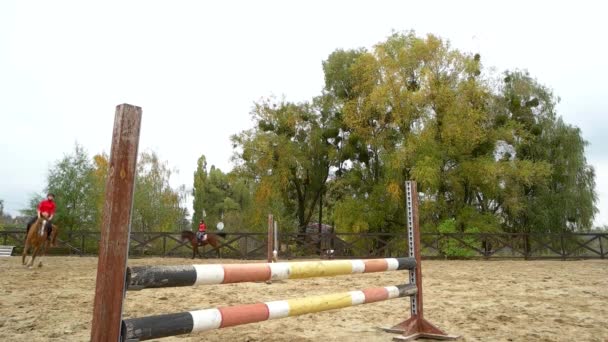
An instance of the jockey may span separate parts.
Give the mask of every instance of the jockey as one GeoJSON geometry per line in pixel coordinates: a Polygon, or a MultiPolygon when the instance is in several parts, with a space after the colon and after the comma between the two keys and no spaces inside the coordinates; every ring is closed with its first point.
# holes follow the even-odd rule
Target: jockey
{"type": "Polygon", "coordinates": [[[197,237],[199,240],[200,241],[204,241],[206,237],[206,226],[204,220],[201,220],[199,226],[198,232],[197,233],[197,237]]]}
{"type": "Polygon", "coordinates": [[[52,225],[51,221],[55,215],[56,205],[54,201],[55,197],[54,193],[48,193],[46,200],[41,201],[38,206],[37,211],[37,216],[33,218],[28,222],[26,230],[26,235],[29,230],[31,226],[35,223],[36,220],[42,216],[46,219],[46,226],[45,226],[47,233],[47,239],[50,240],[52,229],[52,225]]]}

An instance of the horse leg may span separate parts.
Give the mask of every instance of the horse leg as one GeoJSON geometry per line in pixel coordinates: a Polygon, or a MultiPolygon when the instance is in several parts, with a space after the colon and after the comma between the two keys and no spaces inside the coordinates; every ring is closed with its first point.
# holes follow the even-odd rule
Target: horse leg
{"type": "Polygon", "coordinates": [[[47,249],[50,243],[50,241],[45,241],[42,248],[42,252],[39,259],[40,259],[39,264],[38,262],[38,267],[42,267],[43,265],[42,261],[44,256],[46,255],[47,249]]]}
{"type": "Polygon", "coordinates": [[[216,242],[213,246],[216,251],[217,257],[219,259],[221,259],[221,251],[218,244],[216,242]]]}
{"type": "Polygon", "coordinates": [[[33,250],[31,259],[29,263],[28,268],[32,268],[36,257],[38,252],[40,248],[40,246],[36,246],[32,248],[34,249],[33,250]]]}
{"type": "Polygon", "coordinates": [[[195,259],[195,256],[198,250],[198,248],[196,243],[192,243],[192,251],[193,249],[192,259],[195,259]]]}

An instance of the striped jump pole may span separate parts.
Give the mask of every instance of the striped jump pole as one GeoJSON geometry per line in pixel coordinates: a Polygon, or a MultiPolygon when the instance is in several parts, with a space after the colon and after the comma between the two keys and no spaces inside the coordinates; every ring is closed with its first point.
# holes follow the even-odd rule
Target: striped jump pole
{"type": "Polygon", "coordinates": [[[172,287],[249,282],[336,276],[342,275],[403,270],[413,270],[416,266],[416,260],[412,257],[405,258],[393,258],[358,260],[333,260],[294,262],[235,264],[202,264],[182,266],[149,266],[129,267],[127,271],[126,284],[128,290],[139,290],[150,288],[172,287]]]}
{"type": "Polygon", "coordinates": [[[355,291],[270,302],[224,307],[194,311],[137,318],[123,320],[122,327],[122,342],[139,341],[204,331],[281,318],[290,317],[382,301],[401,297],[412,296],[417,293],[417,287],[412,284],[373,288],[355,291]]]}

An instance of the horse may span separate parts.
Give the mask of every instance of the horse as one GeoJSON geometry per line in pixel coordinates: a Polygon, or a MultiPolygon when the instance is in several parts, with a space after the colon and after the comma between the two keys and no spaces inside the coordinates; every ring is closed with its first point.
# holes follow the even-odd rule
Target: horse
{"type": "Polygon", "coordinates": [[[39,252],[41,251],[40,259],[38,267],[42,267],[42,258],[45,254],[50,244],[56,245],[57,226],[53,225],[51,235],[52,241],[48,241],[48,234],[45,227],[47,220],[43,217],[39,217],[31,226],[27,234],[22,256],[22,265],[27,265],[26,259],[29,249],[32,248],[32,254],[31,259],[29,262],[29,268],[33,267],[35,259],[39,252]]]}
{"type": "Polygon", "coordinates": [[[195,233],[191,231],[182,231],[181,238],[182,242],[190,241],[192,247],[193,253],[192,259],[194,259],[197,254],[202,257],[197,248],[200,246],[210,245],[216,250],[218,258],[221,258],[221,254],[219,248],[220,244],[218,236],[222,238],[226,238],[226,233],[220,232],[216,234],[207,233],[206,240],[199,242],[197,238],[195,233]]]}

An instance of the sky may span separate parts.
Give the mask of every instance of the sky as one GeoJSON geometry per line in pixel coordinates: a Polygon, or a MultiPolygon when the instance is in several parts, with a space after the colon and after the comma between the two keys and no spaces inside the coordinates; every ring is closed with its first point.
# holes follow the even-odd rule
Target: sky
{"type": "Polygon", "coordinates": [[[226,171],[231,169],[231,135],[251,127],[250,112],[254,102],[264,97],[274,96],[292,101],[306,101],[319,94],[323,87],[322,61],[336,48],[371,48],[395,31],[413,30],[420,35],[432,33],[450,41],[452,46],[466,52],[480,52],[485,68],[494,68],[497,73],[510,69],[525,69],[560,97],[558,112],[566,122],[578,126],[589,143],[587,158],[596,171],[599,213],[595,224],[608,225],[608,151],[602,147],[608,146],[607,60],[605,5],[599,1],[318,1],[53,1],[1,0],[0,5],[0,197],[9,213],[15,214],[26,205],[31,194],[43,192],[48,168],[78,143],[92,155],[109,151],[115,106],[123,102],[143,107],[143,120],[139,151],[153,150],[180,172],[171,181],[191,187],[197,159],[203,153],[209,162],[226,171]]]}

